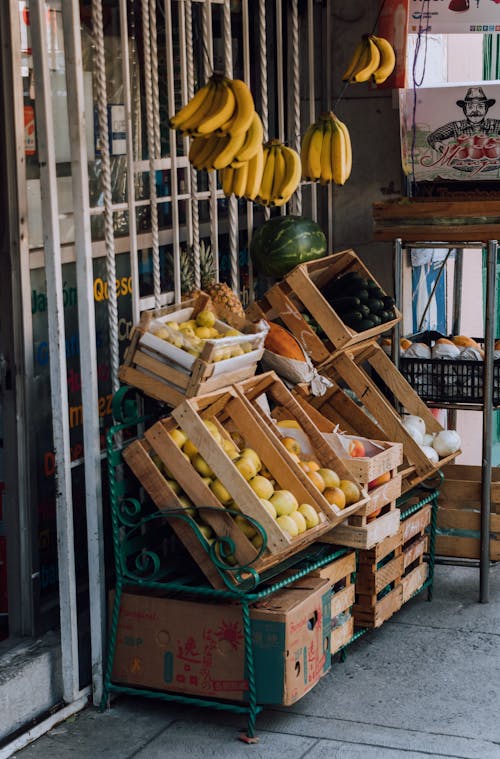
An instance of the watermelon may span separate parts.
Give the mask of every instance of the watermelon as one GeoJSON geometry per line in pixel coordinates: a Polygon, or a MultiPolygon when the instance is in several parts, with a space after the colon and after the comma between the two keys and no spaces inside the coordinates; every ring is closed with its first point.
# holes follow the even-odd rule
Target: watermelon
{"type": "Polygon", "coordinates": [[[253,264],[259,274],[277,279],[281,278],[297,265],[326,256],[327,240],[320,226],[313,220],[305,217],[290,215],[286,215],[269,219],[256,229],[253,234],[250,247],[250,252],[253,264]]]}

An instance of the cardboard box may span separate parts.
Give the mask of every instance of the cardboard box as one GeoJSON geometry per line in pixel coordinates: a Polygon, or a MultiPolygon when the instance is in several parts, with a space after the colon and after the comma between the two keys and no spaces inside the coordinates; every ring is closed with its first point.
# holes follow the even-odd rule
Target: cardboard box
{"type": "MultiPolygon", "coordinates": [[[[202,602],[124,593],[122,597],[112,678],[115,682],[202,697],[238,701],[248,700],[248,687],[244,664],[244,638],[241,606],[237,604],[202,602]]],[[[258,703],[292,705],[308,692],[330,668],[330,651],[331,590],[328,581],[318,578],[310,578],[298,587],[289,586],[251,607],[252,634],[258,703]]]]}

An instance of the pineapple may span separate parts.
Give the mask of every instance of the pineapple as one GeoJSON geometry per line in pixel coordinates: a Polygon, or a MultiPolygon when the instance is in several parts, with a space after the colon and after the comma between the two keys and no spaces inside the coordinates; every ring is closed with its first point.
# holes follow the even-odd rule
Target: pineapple
{"type": "MultiPolygon", "coordinates": [[[[209,295],[218,315],[222,320],[227,321],[234,315],[244,318],[245,314],[241,302],[237,296],[226,283],[216,281],[215,263],[210,245],[205,245],[204,241],[200,242],[200,268],[201,290],[209,295]]],[[[193,248],[181,250],[180,259],[181,293],[188,298],[196,297],[199,291],[195,288],[194,269],[194,253],[193,248]]]]}

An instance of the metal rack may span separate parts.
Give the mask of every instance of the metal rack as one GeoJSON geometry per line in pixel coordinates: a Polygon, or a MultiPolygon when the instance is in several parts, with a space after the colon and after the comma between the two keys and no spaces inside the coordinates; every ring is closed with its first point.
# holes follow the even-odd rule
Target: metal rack
{"type": "MultiPolygon", "coordinates": [[[[400,307],[403,293],[403,250],[410,248],[429,247],[474,249],[487,247],[485,321],[483,384],[484,402],[479,404],[442,403],[438,406],[452,410],[478,410],[483,412],[482,429],[482,458],[480,556],[479,562],[480,576],[479,599],[481,603],[489,603],[490,537],[492,445],[492,424],[494,407],[491,401],[493,397],[493,386],[496,296],[496,265],[498,242],[494,240],[480,241],[476,238],[463,241],[448,242],[423,240],[420,234],[414,241],[410,234],[404,238],[398,237],[394,239],[395,299],[400,307]]],[[[393,351],[393,360],[398,365],[399,353],[400,323],[395,328],[393,351]]]]}

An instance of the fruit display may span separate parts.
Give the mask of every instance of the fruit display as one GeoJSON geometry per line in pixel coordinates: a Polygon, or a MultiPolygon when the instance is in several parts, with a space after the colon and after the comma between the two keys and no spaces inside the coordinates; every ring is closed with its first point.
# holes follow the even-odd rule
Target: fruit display
{"type": "Polygon", "coordinates": [[[366,82],[372,79],[375,84],[382,84],[394,71],[396,60],[395,52],[389,41],[373,34],[364,34],[356,47],[342,79],[347,82],[366,82]]]}
{"type": "Polygon", "coordinates": [[[436,432],[427,432],[425,421],[420,416],[414,415],[407,415],[403,417],[403,425],[406,430],[419,446],[432,463],[438,464],[440,459],[446,457],[459,451],[461,446],[461,439],[456,430],[443,430],[436,432]]]}
{"type": "Polygon", "coordinates": [[[352,165],[352,150],[349,132],[346,126],[332,111],[321,115],[317,121],[310,125],[305,134],[302,142],[301,153],[302,177],[306,180],[318,181],[323,185],[330,183],[341,185],[345,184],[351,173],[352,165]]]}
{"type": "Polygon", "coordinates": [[[250,247],[250,252],[253,263],[260,275],[267,276],[280,279],[298,264],[321,258],[326,254],[327,244],[326,236],[321,228],[316,222],[309,218],[293,215],[286,215],[269,219],[259,226],[253,233],[250,247]]]}
{"type": "Polygon", "coordinates": [[[395,302],[393,297],[385,294],[376,282],[357,271],[350,271],[332,280],[322,288],[322,293],[345,324],[356,332],[361,332],[396,319],[396,315],[394,310],[395,302]]]}
{"type": "Polygon", "coordinates": [[[262,180],[256,198],[256,202],[265,206],[283,206],[288,202],[300,183],[301,175],[301,163],[299,153],[278,140],[274,139],[264,145],[262,180]]]}

